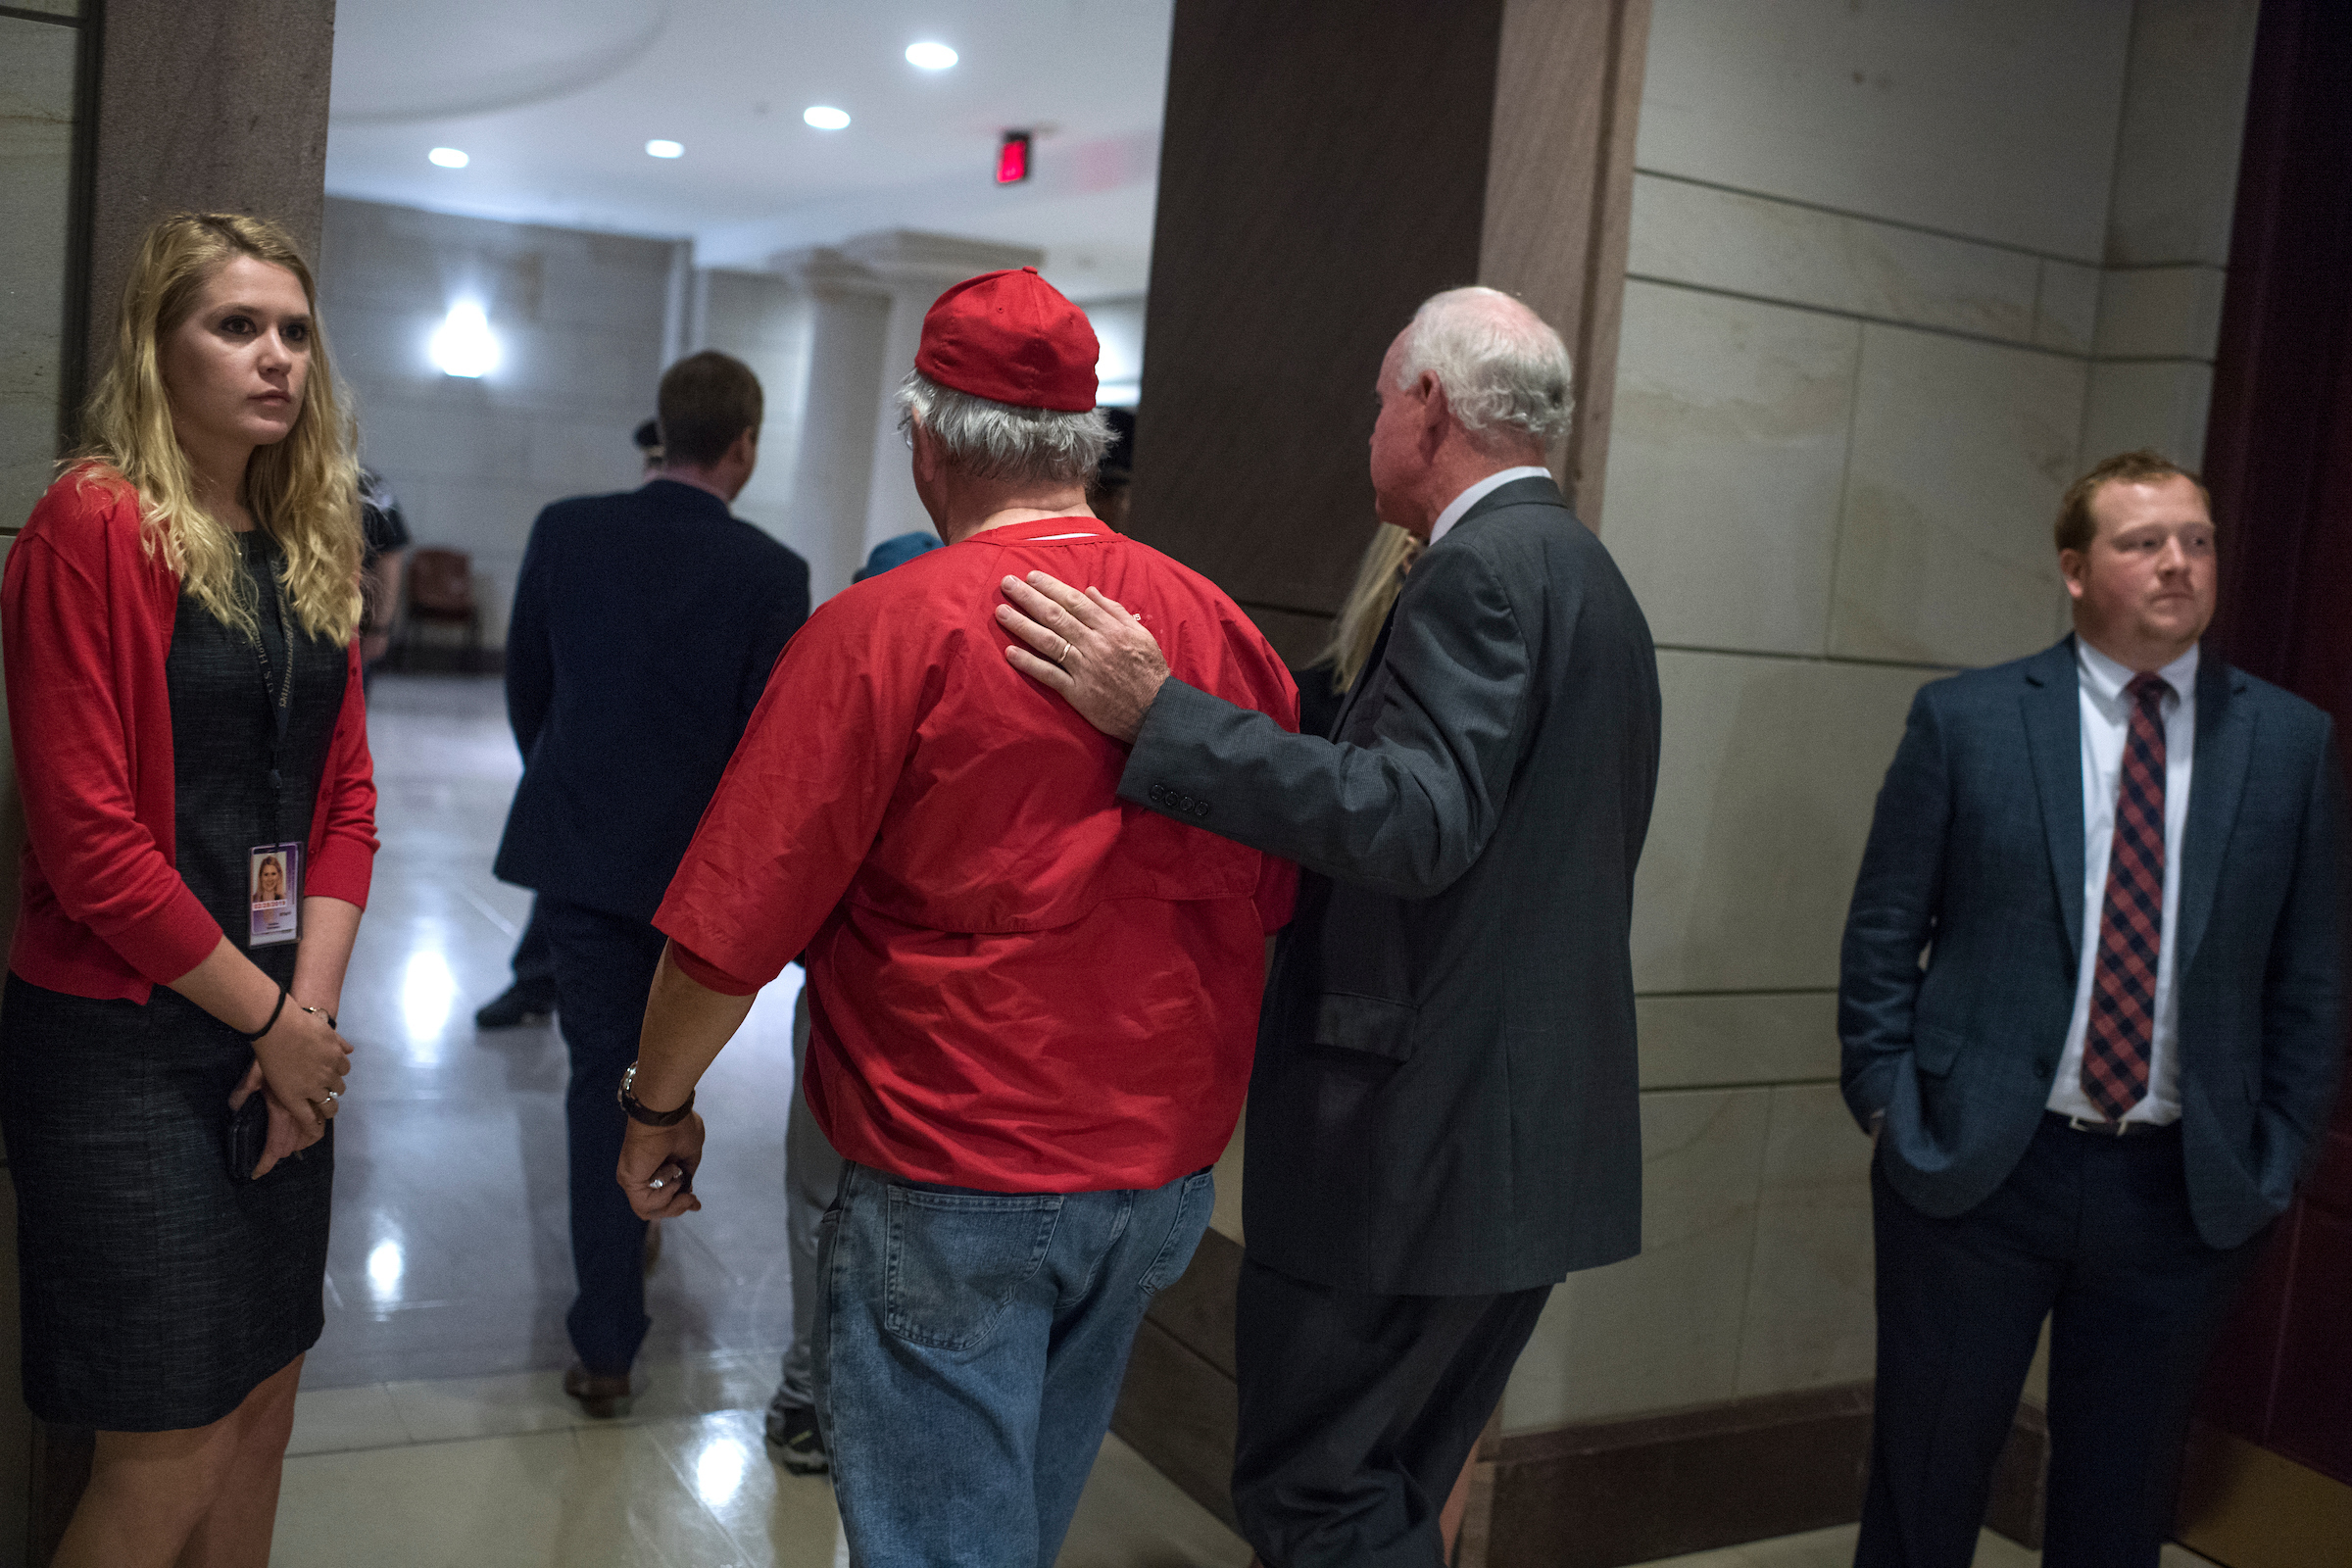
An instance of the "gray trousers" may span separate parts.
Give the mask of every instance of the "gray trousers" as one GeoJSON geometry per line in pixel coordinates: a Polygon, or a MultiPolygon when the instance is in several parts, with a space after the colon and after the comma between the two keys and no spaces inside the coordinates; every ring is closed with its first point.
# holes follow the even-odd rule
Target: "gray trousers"
{"type": "Polygon", "coordinates": [[[810,1026],[808,998],[805,982],[796,1004],[792,1040],[794,1078],[786,1147],[785,1192],[793,1316],[791,1341],[783,1358],[778,1397],[783,1404],[808,1407],[814,1404],[811,1336],[825,1296],[817,1262],[820,1223],[840,1188],[844,1162],[825,1138],[808,1106],[803,1087],[810,1026]]]}

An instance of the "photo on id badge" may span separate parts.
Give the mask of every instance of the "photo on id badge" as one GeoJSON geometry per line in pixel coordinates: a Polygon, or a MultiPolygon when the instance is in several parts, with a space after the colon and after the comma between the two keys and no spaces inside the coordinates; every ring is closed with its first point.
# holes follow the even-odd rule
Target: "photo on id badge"
{"type": "Polygon", "coordinates": [[[302,846],[297,843],[257,846],[250,851],[249,881],[250,948],[298,941],[302,846]]]}

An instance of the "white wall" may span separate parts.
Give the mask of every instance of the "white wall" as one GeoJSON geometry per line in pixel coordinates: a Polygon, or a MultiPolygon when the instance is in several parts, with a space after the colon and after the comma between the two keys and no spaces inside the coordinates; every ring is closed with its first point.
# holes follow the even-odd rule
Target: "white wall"
{"type": "Polygon", "coordinates": [[[363,459],[390,482],[417,543],[469,552],[490,644],[500,644],[529,526],[540,509],[558,498],[633,487],[640,471],[631,432],[654,413],[675,246],[669,242],[481,220],[329,198],[320,265],[321,316],[337,369],[357,393],[363,459]],[[450,305],[466,297],[481,302],[505,353],[500,368],[477,381],[446,376],[429,362],[427,344],[450,305]]]}
{"type": "Polygon", "coordinates": [[[2014,659],[2048,645],[2067,625],[2050,532],[2060,491],[2088,463],[2124,447],[2154,443],[2190,465],[2200,457],[2256,0],[1656,0],[1642,116],[1604,537],[1640,596],[1659,646],[1665,720],[1661,792],[1638,885],[1634,952],[1641,1024],[1646,1182],[1643,1255],[1574,1279],[1557,1292],[1504,1399],[1509,1430],[1862,1379],[1873,1371],[1867,1143],[1838,1101],[1835,1008],[1838,937],[1877,789],[1916,686],[1945,669],[2014,659]]]}

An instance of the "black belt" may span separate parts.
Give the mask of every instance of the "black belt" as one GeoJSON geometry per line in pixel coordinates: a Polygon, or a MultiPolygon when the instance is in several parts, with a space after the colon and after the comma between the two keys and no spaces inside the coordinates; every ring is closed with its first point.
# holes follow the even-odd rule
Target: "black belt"
{"type": "Polygon", "coordinates": [[[2143,1121],[2103,1121],[2071,1116],[2062,1112],[2045,1110],[2045,1120],[2082,1134],[2106,1139],[2122,1139],[2178,1133],[2179,1121],[2161,1124],[2143,1121]]]}

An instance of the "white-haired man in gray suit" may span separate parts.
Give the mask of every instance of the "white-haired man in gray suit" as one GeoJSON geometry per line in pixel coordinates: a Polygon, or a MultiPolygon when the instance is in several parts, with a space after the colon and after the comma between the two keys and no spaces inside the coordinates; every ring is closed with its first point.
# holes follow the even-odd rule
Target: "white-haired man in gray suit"
{"type": "Polygon", "coordinates": [[[1241,1414],[1234,1495],[1247,1535],[1268,1564],[1435,1564],[1444,1560],[1439,1513],[1555,1281],[1639,1250],[1641,1175],[1630,927],[1632,880],[1649,818],[1658,762],[1659,690],[1647,625],[1607,552],[1569,511],[1543,463],[1570,413],[1570,363],[1556,333],[1520,302],[1489,289],[1454,289],[1425,302],[1383,360],[1369,464],[1381,516],[1429,542],[1329,739],[1298,735],[1170,678],[1152,636],[1118,605],[1037,574],[1004,583],[1008,658],[1132,750],[1120,796],[1303,865],[1298,905],[1269,979],[1248,1116],[1247,1251],[1236,1317],[1241,1414]]]}

